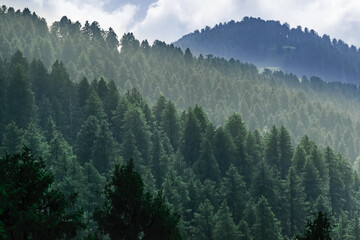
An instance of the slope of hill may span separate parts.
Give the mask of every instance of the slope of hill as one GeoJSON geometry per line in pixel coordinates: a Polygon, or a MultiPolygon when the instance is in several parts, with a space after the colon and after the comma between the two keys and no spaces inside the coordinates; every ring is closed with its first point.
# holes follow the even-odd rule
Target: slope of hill
{"type": "MultiPolygon", "coordinates": [[[[85,77],[90,80],[103,78],[107,81],[113,80],[122,94],[133,88],[137,88],[150,103],[155,103],[160,94],[173,101],[177,109],[186,109],[197,104],[202,106],[214,125],[224,125],[227,116],[235,112],[239,113],[251,129],[259,129],[265,133],[274,125],[283,125],[288,128],[293,142],[299,142],[303,135],[307,134],[321,146],[330,146],[347,157],[353,164],[360,153],[357,147],[360,143],[359,102],[360,104],[359,90],[355,85],[339,83],[327,83],[316,77],[298,79],[295,75],[278,72],[272,73],[265,70],[261,75],[254,65],[207,56],[195,58],[190,51],[183,52],[178,48],[157,40],[151,45],[146,41],[140,42],[131,34],[125,34],[119,41],[113,30],[104,31],[96,22],[82,26],[77,22],[73,22],[65,17],[53,24],[50,30],[46,27],[46,21],[28,10],[20,11],[4,8],[0,12],[0,55],[6,63],[17,49],[21,50],[28,59],[39,59],[43,61],[46,68],[52,70],[61,63],[52,64],[57,59],[62,60],[61,66],[66,68],[71,80],[78,82],[85,77]],[[117,50],[121,43],[121,52],[117,50]]],[[[41,77],[37,83],[36,91],[44,91],[50,87],[41,85],[41,77]]],[[[55,119],[57,125],[65,117],[61,113],[55,119]]]]}
{"type": "MultiPolygon", "coordinates": [[[[30,65],[21,52],[16,52],[9,61],[0,63],[0,155],[5,151],[11,154],[21,151],[23,144],[30,146],[35,157],[42,156],[47,166],[55,178],[50,190],[58,189],[67,196],[77,191],[80,200],[72,208],[82,207],[87,229],[78,233],[77,239],[92,239],[83,236],[97,233],[110,225],[110,229],[120,226],[122,232],[140,228],[131,227],[149,223],[138,222],[139,213],[132,213],[141,204],[136,198],[127,196],[140,193],[128,188],[129,184],[144,187],[137,180],[120,178],[111,174],[115,164],[128,162],[132,157],[136,168],[142,175],[148,192],[154,194],[161,189],[172,210],[181,215],[180,226],[183,239],[272,239],[276,240],[291,239],[304,228],[313,211],[331,212],[333,223],[337,226],[331,234],[334,240],[355,239],[360,229],[359,223],[360,183],[359,175],[342,155],[335,153],[330,147],[322,148],[305,135],[298,144],[292,144],[287,128],[274,126],[263,134],[256,130],[249,130],[239,114],[224,116],[226,123],[218,127],[211,123],[202,107],[196,106],[180,112],[169,99],[161,97],[151,106],[136,89],[120,95],[113,82],[107,83],[102,79],[89,82],[85,78],[78,83],[71,81],[62,63],[56,62],[49,73],[40,61],[33,61],[30,65]],[[102,193],[106,180],[110,178],[111,182],[126,183],[123,188],[112,190],[116,199],[109,207],[115,205],[108,214],[112,216],[104,218],[99,228],[92,217],[95,210],[102,205],[105,197],[102,193]],[[137,205],[127,203],[135,200],[137,205]],[[118,215],[124,211],[131,214],[118,215]]],[[[0,181],[5,190],[0,195],[0,200],[8,199],[19,207],[11,211],[0,211],[0,222],[5,230],[13,230],[14,213],[25,211],[23,206],[36,209],[20,215],[19,220],[26,214],[26,221],[32,212],[46,212],[47,207],[36,208],[22,200],[25,193],[32,192],[28,182],[21,184],[26,178],[21,177],[18,184],[10,184],[6,181],[0,181]]],[[[23,176],[35,176],[28,168],[15,169],[23,176]]],[[[0,157],[3,173],[13,173],[0,157]]],[[[159,209],[161,220],[164,213],[163,208],[152,205],[145,205],[159,209]]],[[[290,101],[307,101],[300,95],[290,101]]],[[[99,234],[99,239],[115,239],[99,234]]],[[[50,232],[52,224],[43,228],[50,232]]],[[[25,225],[16,224],[20,230],[25,225]]],[[[33,225],[25,229],[30,232],[33,225]]],[[[309,108],[314,106],[308,102],[309,108]]],[[[149,196],[144,197],[149,202],[149,196]]]]}
{"type": "Polygon", "coordinates": [[[341,40],[332,39],[327,35],[319,36],[314,30],[302,29],[300,26],[290,29],[288,23],[282,24],[278,21],[265,21],[259,18],[252,18],[246,17],[240,22],[236,22],[232,21],[224,24],[219,24],[212,28],[207,27],[198,32],[198,30],[179,39],[175,44],[183,49],[190,48],[193,53],[200,54],[213,54],[214,56],[238,59],[245,62],[250,62],[255,64],[260,67],[277,67],[287,72],[291,72],[301,76],[304,75],[310,76],[315,75],[320,77],[327,81],[337,81],[351,83],[360,84],[360,51],[354,46],[350,47],[341,40]]]}

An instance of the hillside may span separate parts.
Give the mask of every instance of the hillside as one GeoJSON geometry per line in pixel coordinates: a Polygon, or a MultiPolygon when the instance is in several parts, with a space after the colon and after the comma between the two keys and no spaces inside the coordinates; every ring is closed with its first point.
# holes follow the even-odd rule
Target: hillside
{"type": "Polygon", "coordinates": [[[240,114],[251,130],[258,128],[262,132],[266,132],[274,125],[283,125],[288,129],[293,142],[297,144],[305,133],[323,147],[329,146],[342,153],[354,164],[359,155],[360,135],[360,111],[358,107],[360,100],[358,87],[351,84],[327,83],[316,77],[300,79],[292,74],[265,71],[260,74],[254,65],[213,57],[194,57],[190,50],[183,52],[178,48],[157,40],[151,45],[146,41],[140,42],[130,33],[118,39],[116,33],[111,30],[105,31],[96,22],[82,26],[77,22],[73,22],[65,17],[53,24],[50,30],[46,27],[46,21],[27,9],[20,11],[4,7],[0,13],[0,28],[3,34],[0,35],[0,56],[6,61],[18,48],[29,59],[41,59],[46,69],[51,70],[56,59],[61,60],[71,80],[77,83],[85,77],[90,80],[103,78],[107,83],[112,79],[122,94],[134,88],[138,89],[149,102],[154,104],[161,94],[175,103],[176,108],[184,110],[197,104],[203,107],[211,122],[217,125],[223,125],[227,117],[235,112],[240,114]],[[117,50],[121,44],[121,52],[117,50]]]}
{"type": "Polygon", "coordinates": [[[287,23],[282,24],[278,21],[266,21],[259,18],[245,17],[241,22],[232,21],[224,24],[219,24],[212,28],[207,27],[184,36],[174,43],[174,45],[180,47],[184,50],[189,47],[193,53],[206,55],[210,54],[228,59],[233,58],[245,62],[253,63],[260,67],[270,67],[280,69],[287,72],[291,72],[300,76],[318,76],[327,81],[336,81],[348,83],[360,84],[360,51],[354,46],[350,46],[341,40],[332,39],[327,35],[319,36],[314,30],[304,29],[300,26],[291,29],[287,23]]]}
{"type": "MultiPolygon", "coordinates": [[[[102,192],[116,164],[128,163],[132,158],[136,169],[140,172],[145,184],[144,188],[154,196],[158,190],[162,192],[171,209],[181,216],[179,225],[183,239],[272,239],[276,240],[289,239],[303,230],[313,211],[331,212],[333,222],[340,226],[332,232],[333,239],[341,239],[345,235],[352,238],[360,231],[358,209],[360,201],[360,182],[358,172],[354,171],[346,158],[329,148],[322,148],[307,136],[303,136],[298,144],[292,144],[287,128],[274,126],[263,134],[256,130],[249,130],[239,114],[226,115],[224,124],[216,126],[210,122],[202,107],[197,105],[180,112],[169,99],[159,96],[155,104],[150,105],[136,89],[120,94],[113,82],[107,83],[102,79],[90,81],[84,78],[78,83],[72,82],[62,63],[57,61],[53,65],[51,71],[47,71],[41,61],[29,62],[20,52],[16,52],[9,60],[1,63],[0,83],[2,87],[0,93],[1,104],[0,121],[1,125],[0,144],[1,156],[5,152],[12,154],[20,152],[23,145],[30,147],[35,158],[42,157],[54,179],[50,189],[58,189],[67,196],[75,192],[79,195],[76,205],[71,207],[80,209],[78,220],[86,223],[87,228],[77,232],[77,239],[86,239],[87,234],[99,234],[99,239],[106,239],[93,216],[94,211],[103,204],[105,197],[102,192]]],[[[13,204],[27,206],[13,197],[16,192],[20,197],[28,192],[32,193],[32,188],[27,188],[22,192],[4,190],[0,197],[1,201],[10,193],[6,206],[0,205],[0,222],[6,234],[18,229],[22,231],[51,231],[51,226],[40,229],[36,227],[25,228],[20,225],[12,226],[7,214],[13,204]]],[[[14,179],[16,175],[32,177],[32,172],[15,171],[0,158],[1,173],[14,179]]],[[[0,183],[1,189],[8,189],[11,182],[3,179],[0,183]]],[[[110,218],[100,226],[113,226],[115,220],[110,218]]],[[[22,187],[23,177],[15,180],[22,187]]],[[[124,191],[133,192],[126,184],[124,191]]],[[[22,222],[22,214],[15,221],[22,222]]],[[[302,101],[301,96],[296,96],[297,101],[302,101]]],[[[123,180],[130,184],[137,181],[123,180]]],[[[114,209],[115,217],[120,209],[114,209]]],[[[113,202],[123,209],[121,203],[113,202]]],[[[116,195],[125,199],[129,196],[116,195]]],[[[40,213],[48,206],[42,206],[40,213]]],[[[75,237],[75,229],[71,238],[75,237]]]]}
{"type": "MultiPolygon", "coordinates": [[[[164,214],[171,208],[183,239],[245,239],[291,239],[302,231],[314,211],[328,212],[334,226],[331,235],[333,239],[356,239],[360,230],[359,220],[360,188],[360,149],[360,89],[354,84],[324,81],[317,77],[304,77],[265,70],[261,72],[254,65],[212,56],[194,56],[189,49],[184,50],[157,40],[152,44],[137,40],[132,33],[125,34],[119,39],[112,29],[104,30],[95,22],[82,25],[65,17],[48,28],[45,20],[26,9],[22,11],[3,6],[0,11],[0,157],[1,173],[7,177],[0,180],[0,204],[0,221],[0,238],[7,234],[19,234],[17,229],[24,231],[52,232],[53,226],[38,227],[32,220],[47,222],[39,217],[51,212],[49,206],[37,207],[31,204],[39,194],[33,170],[22,170],[23,159],[43,158],[36,172],[44,173],[43,168],[51,174],[43,188],[55,193],[58,189],[61,194],[47,200],[58,200],[65,196],[72,198],[74,192],[78,193],[78,201],[59,206],[79,210],[76,219],[85,223],[82,230],[72,229],[66,239],[116,239],[119,239],[118,229],[137,234],[130,239],[164,239],[150,234],[158,233],[159,222],[153,224],[143,215],[170,220],[164,214]],[[121,177],[118,166],[129,163],[140,175],[125,171],[136,178],[121,177]],[[139,228],[133,231],[138,222],[149,227],[146,232],[139,228]],[[21,155],[11,155],[21,152],[24,145],[31,148],[21,155]],[[134,199],[146,205],[140,211],[134,199]],[[110,183],[123,186],[119,192],[110,183]],[[109,194],[120,201],[109,202],[109,194]],[[123,209],[135,218],[120,214],[123,209]],[[109,236],[104,229],[116,229],[109,236]],[[135,190],[125,182],[139,186],[135,190]],[[160,216],[147,209],[157,209],[160,216]],[[30,193],[32,202],[25,198],[30,193]],[[151,196],[157,196],[154,203],[151,196]]],[[[70,222],[60,214],[54,221],[70,222]]]]}

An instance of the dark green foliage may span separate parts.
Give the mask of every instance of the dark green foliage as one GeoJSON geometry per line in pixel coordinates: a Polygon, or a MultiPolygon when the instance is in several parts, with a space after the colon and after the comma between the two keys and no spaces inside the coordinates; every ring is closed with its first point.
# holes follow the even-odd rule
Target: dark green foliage
{"type": "Polygon", "coordinates": [[[271,209],[266,198],[262,196],[261,196],[258,201],[257,205],[256,206],[257,211],[256,212],[256,222],[254,227],[255,227],[254,239],[259,239],[280,240],[284,238],[281,235],[281,229],[279,225],[279,223],[271,209]]]}
{"type": "Polygon", "coordinates": [[[179,146],[180,132],[180,127],[179,118],[178,114],[174,105],[171,101],[168,101],[162,113],[161,120],[162,118],[161,127],[161,128],[165,133],[169,139],[170,142],[174,150],[176,151],[179,146]]]}
{"type": "Polygon", "coordinates": [[[228,206],[235,222],[237,225],[244,215],[243,213],[245,208],[246,208],[246,204],[249,198],[249,194],[245,183],[242,178],[237,171],[238,170],[231,164],[224,178],[224,188],[223,193],[225,194],[225,198],[227,202],[227,206],[228,206]]]}
{"type": "Polygon", "coordinates": [[[281,126],[279,133],[279,165],[278,165],[281,178],[285,179],[288,172],[288,170],[291,164],[291,159],[293,155],[293,148],[291,143],[291,139],[289,134],[285,127],[281,126]]]}
{"type": "Polygon", "coordinates": [[[302,236],[297,236],[296,239],[301,240],[331,240],[332,225],[331,224],[330,219],[327,214],[328,213],[319,212],[315,214],[314,213],[314,217],[313,221],[308,221],[307,226],[302,236]]]}
{"type": "Polygon", "coordinates": [[[44,161],[35,159],[28,148],[24,148],[24,152],[13,155],[6,155],[0,159],[1,178],[0,185],[1,192],[0,199],[1,204],[0,211],[0,219],[2,230],[2,238],[9,239],[69,239],[75,237],[77,231],[85,227],[82,221],[82,211],[72,207],[76,199],[76,195],[73,195],[68,198],[61,192],[51,187],[54,180],[52,175],[46,171],[44,161]]]}
{"type": "Polygon", "coordinates": [[[22,149],[23,139],[23,130],[18,128],[18,127],[14,121],[13,121],[7,125],[4,130],[2,138],[3,140],[2,145],[2,149],[10,154],[14,154],[18,152],[22,149]]]}
{"type": "Polygon", "coordinates": [[[114,139],[108,125],[107,121],[103,120],[100,125],[98,135],[94,143],[94,147],[91,149],[93,150],[92,155],[92,161],[95,168],[101,173],[106,173],[110,170],[112,165],[117,159],[118,149],[117,144],[114,139]]]}
{"type": "Polygon", "coordinates": [[[207,140],[204,140],[202,143],[200,152],[200,156],[194,164],[194,169],[201,181],[206,181],[204,180],[208,179],[215,181],[218,181],[220,177],[220,174],[218,162],[216,161],[211,143],[207,140]]]}
{"type": "Polygon", "coordinates": [[[214,239],[213,226],[214,209],[212,205],[208,199],[204,199],[206,200],[204,202],[200,204],[198,211],[194,214],[194,238],[201,240],[203,240],[214,239]]]}
{"type": "Polygon", "coordinates": [[[268,164],[275,165],[276,167],[279,166],[280,157],[279,146],[279,134],[278,129],[274,126],[273,126],[270,131],[267,139],[265,145],[265,159],[267,160],[268,164]]]}
{"type": "Polygon", "coordinates": [[[304,186],[302,184],[301,179],[296,173],[293,167],[291,167],[288,174],[287,179],[287,190],[288,208],[288,229],[287,233],[291,238],[296,233],[300,232],[304,228],[305,222],[305,218],[307,215],[307,208],[305,199],[306,195],[304,190],[304,186]]]}
{"type": "MultiPolygon", "coordinates": [[[[356,229],[355,215],[359,205],[359,178],[343,156],[347,156],[352,164],[358,155],[359,133],[358,89],[354,86],[302,79],[290,74],[266,71],[260,74],[254,66],[236,61],[216,58],[211,55],[197,58],[187,53],[187,64],[183,51],[156,40],[152,46],[144,42],[140,44],[132,34],[125,34],[121,51],[116,51],[113,33],[101,29],[97,23],[88,24],[73,23],[65,17],[48,31],[43,21],[35,16],[29,18],[20,11],[0,10],[0,54],[9,56],[0,63],[0,106],[1,148],[14,152],[25,142],[34,148],[34,154],[43,156],[55,179],[53,186],[66,194],[79,191],[80,200],[76,206],[84,206],[88,229],[78,234],[77,239],[90,234],[98,235],[96,222],[91,217],[94,209],[103,203],[104,197],[99,194],[114,165],[133,158],[135,167],[142,175],[148,192],[163,191],[171,209],[180,214],[179,225],[184,239],[213,238],[215,226],[232,225],[225,208],[221,208],[224,218],[216,220],[213,216],[225,201],[240,239],[256,239],[261,223],[258,213],[260,206],[267,214],[269,209],[258,203],[264,195],[267,203],[276,221],[283,237],[289,239],[304,226],[310,210],[333,211],[338,226],[334,238],[352,237],[356,229]],[[33,113],[22,128],[14,118],[23,113],[18,111],[8,114],[13,100],[7,98],[10,88],[11,78],[17,71],[10,59],[16,47],[24,51],[24,55],[41,59],[50,58],[43,65],[37,59],[28,65],[21,53],[15,53],[13,62],[22,67],[29,83],[18,87],[33,93],[33,113]],[[8,51],[5,47],[7,39],[15,39],[8,51]],[[326,144],[334,148],[330,151],[322,149],[326,144]],[[57,61],[50,67],[56,58],[69,61],[57,61]]],[[[266,231],[275,226],[264,221],[266,231]]]]}
{"type": "Polygon", "coordinates": [[[177,225],[179,220],[179,216],[171,212],[165,202],[163,197],[160,193],[154,198],[144,191],[144,184],[140,175],[134,171],[134,166],[132,160],[128,164],[121,167],[117,166],[110,180],[105,188],[105,204],[95,212],[94,218],[98,223],[101,231],[109,235],[111,239],[137,239],[140,237],[143,239],[182,239],[177,225]]]}
{"type": "Polygon", "coordinates": [[[199,121],[194,112],[190,108],[189,112],[186,117],[183,134],[182,138],[183,140],[182,147],[182,151],[185,161],[190,165],[194,164],[197,159],[199,158],[200,154],[200,149],[202,137],[201,136],[201,127],[199,121]]]}
{"type": "Polygon", "coordinates": [[[214,154],[217,161],[218,162],[220,171],[223,176],[229,168],[230,164],[234,164],[234,150],[235,148],[232,140],[230,134],[229,134],[220,127],[216,131],[214,137],[214,154]]]}
{"type": "Polygon", "coordinates": [[[92,156],[92,148],[93,150],[95,145],[94,145],[96,140],[97,140],[99,133],[99,128],[100,128],[98,119],[95,117],[91,115],[87,119],[83,124],[78,134],[77,138],[75,151],[78,157],[78,160],[81,165],[85,163],[90,161],[92,156]]]}
{"type": "Polygon", "coordinates": [[[9,87],[7,90],[8,114],[8,121],[14,120],[18,126],[22,128],[26,128],[31,119],[34,117],[34,95],[30,88],[30,85],[28,69],[29,67],[27,61],[19,51],[11,59],[11,71],[9,87]]]}
{"type": "Polygon", "coordinates": [[[228,207],[225,202],[223,202],[220,207],[220,208],[214,217],[214,221],[216,222],[214,228],[214,239],[217,240],[225,239],[234,240],[239,238],[239,232],[234,222],[230,211],[228,207]]]}

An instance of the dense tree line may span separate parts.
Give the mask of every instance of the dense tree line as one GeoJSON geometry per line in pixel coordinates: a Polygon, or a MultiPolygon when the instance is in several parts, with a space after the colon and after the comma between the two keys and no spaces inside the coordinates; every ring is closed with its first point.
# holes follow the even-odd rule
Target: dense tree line
{"type": "MultiPolygon", "coordinates": [[[[109,204],[108,196],[120,196],[110,185],[117,182],[111,177],[114,172],[120,176],[127,168],[114,167],[133,159],[134,169],[141,174],[145,184],[139,194],[146,199],[147,193],[153,195],[160,189],[163,194],[149,200],[151,206],[163,213],[169,211],[159,206],[166,200],[170,205],[170,209],[181,216],[179,226],[183,239],[288,239],[302,232],[309,217],[317,210],[331,213],[337,226],[332,234],[335,240],[345,237],[356,239],[359,228],[358,222],[359,186],[359,177],[346,158],[329,148],[321,148],[305,134],[296,146],[292,142],[290,132],[284,127],[272,127],[262,132],[248,128],[240,115],[236,113],[230,114],[223,125],[213,125],[202,106],[195,105],[183,111],[178,111],[173,102],[162,96],[151,106],[137,89],[133,89],[121,94],[113,81],[107,82],[102,78],[89,82],[86,77],[77,83],[71,80],[62,62],[56,61],[48,72],[40,60],[34,60],[30,64],[21,52],[17,52],[1,64],[1,130],[1,151],[12,154],[20,151],[24,143],[31,148],[35,157],[42,156],[48,169],[54,176],[53,187],[68,196],[75,192],[80,194],[76,206],[84,208],[84,223],[89,227],[80,234],[84,236],[90,233],[97,233],[98,227],[111,236],[111,230],[105,227],[107,221],[102,214],[112,208],[102,208],[95,219],[103,219],[103,223],[97,223],[93,216],[96,208],[109,204]],[[101,194],[105,187],[106,194],[101,194]]],[[[140,233],[154,230],[145,223],[138,228],[140,233]]],[[[175,215],[166,222],[177,220],[175,215]]]]}
{"type": "Polygon", "coordinates": [[[184,36],[173,44],[183,49],[190,48],[197,54],[211,54],[221,57],[238,59],[244,62],[249,62],[254,63],[261,67],[274,67],[279,68],[287,72],[292,72],[301,75],[305,74],[309,76],[316,75],[328,81],[338,81],[346,83],[353,83],[359,85],[360,77],[359,65],[360,61],[360,52],[358,48],[354,46],[350,46],[341,40],[333,39],[331,40],[329,35],[320,36],[313,30],[299,26],[291,29],[287,23],[282,24],[278,21],[270,20],[266,21],[259,18],[245,17],[242,21],[238,22],[232,21],[222,24],[218,24],[212,28],[207,27],[184,36]]]}
{"type": "MultiPolygon", "coordinates": [[[[64,137],[69,140],[79,127],[79,113],[71,110],[74,105],[69,96],[74,94],[65,89],[60,93],[56,93],[58,98],[66,98],[69,102],[52,101],[54,90],[62,86],[53,79],[51,84],[40,85],[41,79],[49,78],[46,70],[50,71],[51,80],[66,67],[68,73],[61,76],[69,81],[73,80],[86,89],[86,84],[81,82],[84,76],[90,81],[99,79],[100,88],[104,88],[104,84],[113,84],[110,88],[119,87],[120,93],[124,94],[133,88],[137,88],[149,103],[154,104],[160,94],[174,103],[175,107],[182,110],[197,104],[203,107],[211,122],[217,125],[224,125],[227,116],[238,111],[251,130],[258,129],[262,132],[266,131],[274,125],[285,126],[289,131],[293,144],[298,142],[305,133],[323,147],[328,145],[345,156],[354,164],[359,154],[357,147],[360,143],[359,104],[359,90],[355,85],[340,83],[327,83],[316,77],[300,79],[295,75],[278,72],[272,73],[266,70],[260,74],[254,65],[240,63],[239,61],[216,58],[210,55],[195,58],[190,50],[182,51],[178,48],[157,40],[151,45],[146,41],[140,42],[131,34],[125,34],[119,41],[113,30],[102,30],[97,22],[88,23],[83,26],[64,17],[48,29],[45,20],[26,9],[19,11],[3,6],[0,12],[0,54],[3,59],[2,69],[3,77],[7,77],[3,69],[14,53],[19,49],[29,60],[41,58],[43,65],[36,61],[31,63],[37,69],[29,71],[32,89],[39,96],[34,100],[44,109],[49,108],[49,103],[56,108],[53,119],[65,132],[64,137]],[[59,123],[69,119],[75,120],[65,126],[59,123]],[[57,58],[61,61],[53,65],[57,58]],[[103,75],[105,82],[100,80],[103,75]],[[43,98],[41,92],[46,92],[43,98]]],[[[104,110],[108,117],[115,103],[103,91],[98,97],[106,102],[104,110]]],[[[46,125],[47,121],[46,114],[42,112],[41,125],[46,125]]],[[[86,103],[81,99],[79,103],[83,108],[86,103]]],[[[24,96],[29,97],[29,93],[23,92],[24,96]]],[[[22,110],[31,112],[28,107],[22,110]]],[[[20,93],[13,92],[13,97],[20,93]]],[[[178,144],[172,139],[172,144],[178,144]]],[[[75,140],[74,134],[70,139],[75,140]]],[[[91,99],[96,102],[95,96],[91,99]]],[[[32,101],[25,100],[26,104],[32,101]]]]}

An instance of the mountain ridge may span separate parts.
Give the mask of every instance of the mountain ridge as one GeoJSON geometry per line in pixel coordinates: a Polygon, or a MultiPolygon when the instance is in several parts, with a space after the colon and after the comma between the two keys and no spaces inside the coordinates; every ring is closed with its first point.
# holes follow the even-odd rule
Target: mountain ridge
{"type": "Polygon", "coordinates": [[[329,35],[319,36],[316,31],[300,27],[292,28],[286,23],[282,24],[278,21],[270,20],[265,21],[260,18],[246,17],[240,22],[231,21],[223,24],[221,23],[216,25],[212,28],[206,27],[200,31],[197,30],[184,36],[172,44],[184,50],[188,47],[195,55],[204,54],[208,54],[229,59],[233,58],[245,62],[249,62],[253,63],[259,67],[279,67],[282,71],[291,72],[300,76],[304,75],[309,76],[318,76],[328,82],[333,81],[338,81],[348,83],[360,84],[360,50],[354,46],[350,46],[342,40],[333,39],[331,40],[329,35]]]}

